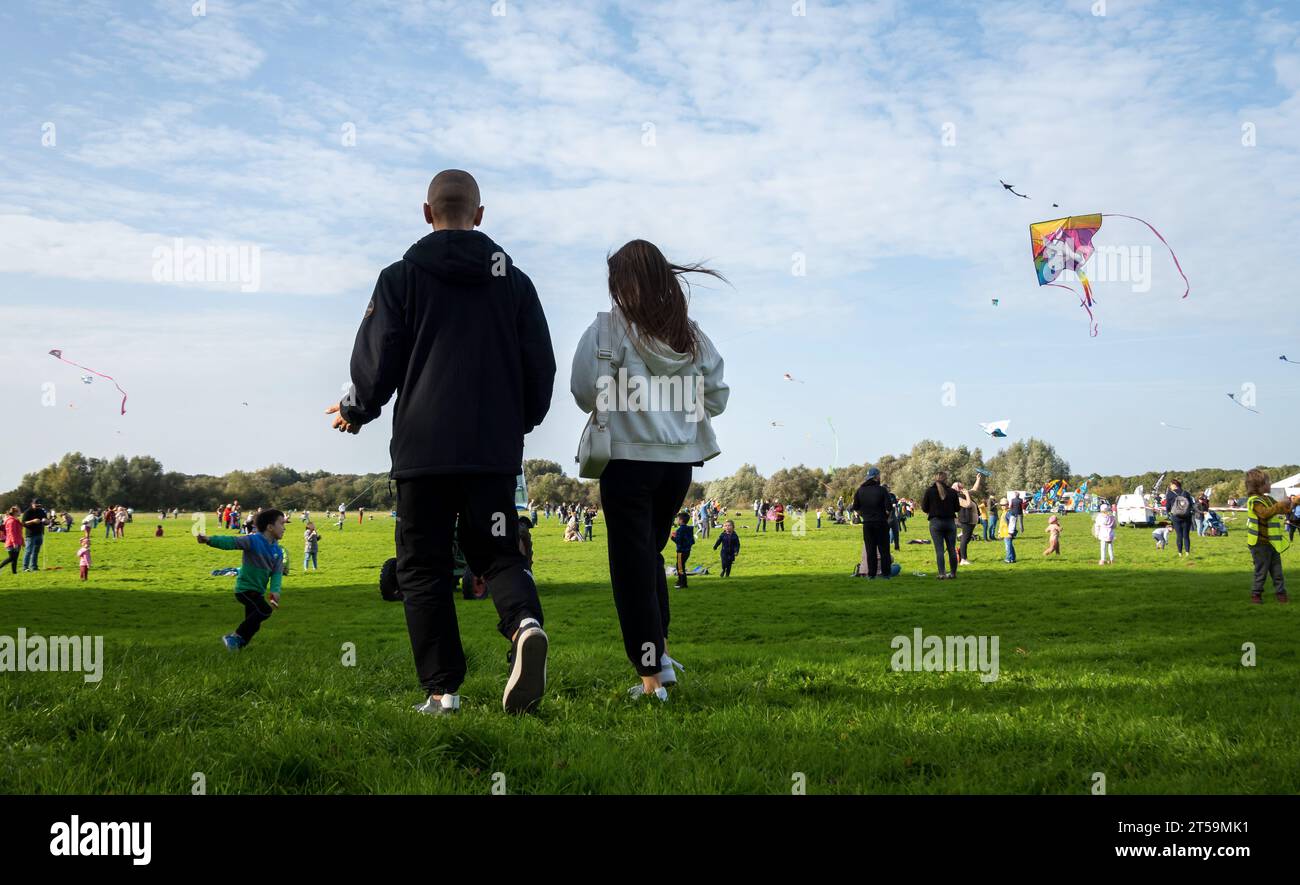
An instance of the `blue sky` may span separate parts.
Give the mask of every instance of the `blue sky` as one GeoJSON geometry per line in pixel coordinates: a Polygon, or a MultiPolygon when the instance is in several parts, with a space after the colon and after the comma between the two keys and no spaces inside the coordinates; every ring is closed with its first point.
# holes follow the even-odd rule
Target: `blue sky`
{"type": "Polygon", "coordinates": [[[0,489],[71,449],[97,456],[156,454],[169,469],[214,473],[272,463],[345,472],[387,470],[388,417],[351,439],[329,432],[322,413],[346,380],[351,342],[377,273],[427,231],[419,212],[428,178],[442,167],[469,168],[481,181],[486,230],[534,278],[548,315],[560,370],[551,415],[527,440],[527,455],[570,463],[583,419],[567,390],[576,339],[606,301],[604,256],[630,238],[647,237],[678,262],[705,259],[733,282],[696,287],[691,310],[725,355],[732,405],[715,424],[723,454],[698,473],[707,479],[753,461],[766,473],[797,462],[830,466],[837,430],[840,463],[868,461],[927,437],[997,450],[976,422],[1011,418],[1011,436],[1049,439],[1078,471],[1103,473],[1300,461],[1300,369],[1276,358],[1300,355],[1291,235],[1300,227],[1300,14],[1282,4],[1105,3],[1076,2],[947,4],[807,2],[802,16],[788,3],[437,3],[215,2],[194,16],[191,2],[9,3],[0,10],[0,352],[8,364],[0,489]],[[1089,338],[1086,316],[1068,291],[1037,286],[1028,244],[1030,222],[1093,211],[1141,216],[1166,235],[1192,283],[1189,298],[1165,248],[1139,223],[1107,218],[1096,241],[1149,275],[1149,286],[1093,273],[1100,335],[1089,338]],[[156,282],[153,253],[179,237],[187,244],[256,247],[262,263],[258,292],[223,282],[156,282]],[[80,384],[79,372],[45,355],[50,348],[116,377],[131,394],[125,417],[108,383],[80,384]],[[1226,399],[1252,384],[1258,415],[1226,399]],[[1033,199],[1006,194],[999,177],[1033,199]]]}

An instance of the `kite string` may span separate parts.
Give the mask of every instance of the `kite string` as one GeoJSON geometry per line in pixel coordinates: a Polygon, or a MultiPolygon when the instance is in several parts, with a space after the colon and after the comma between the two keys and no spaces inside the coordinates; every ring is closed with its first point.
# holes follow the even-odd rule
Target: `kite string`
{"type": "Polygon", "coordinates": [[[60,354],[55,358],[68,364],[93,374],[99,377],[104,378],[113,382],[115,387],[122,395],[121,411],[120,414],[125,415],[125,405],[127,398],[127,393],[119,385],[114,378],[105,374],[66,359],[60,354]]]}
{"type": "Polygon", "coordinates": [[[1176,255],[1165,239],[1156,228],[1149,223],[1142,219],[1134,216],[1119,214],[1103,214],[1103,217],[1120,217],[1138,221],[1148,227],[1166,247],[1170,254],[1178,271],[1186,283],[1183,298],[1187,298],[1190,291],[1190,283],[1184,272],[1176,255]]]}

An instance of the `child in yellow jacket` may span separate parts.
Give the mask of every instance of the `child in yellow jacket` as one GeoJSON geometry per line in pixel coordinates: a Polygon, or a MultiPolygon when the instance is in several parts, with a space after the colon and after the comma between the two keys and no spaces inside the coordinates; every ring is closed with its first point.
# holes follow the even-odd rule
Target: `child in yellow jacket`
{"type": "Polygon", "coordinates": [[[1251,604],[1262,604],[1262,594],[1266,578],[1271,577],[1278,603],[1288,603],[1280,554],[1288,544],[1284,537],[1283,522],[1279,517],[1290,512],[1300,501],[1300,496],[1291,496],[1278,502],[1269,495],[1270,481],[1268,474],[1258,468],[1246,472],[1247,508],[1247,541],[1254,564],[1254,579],[1251,604]]]}

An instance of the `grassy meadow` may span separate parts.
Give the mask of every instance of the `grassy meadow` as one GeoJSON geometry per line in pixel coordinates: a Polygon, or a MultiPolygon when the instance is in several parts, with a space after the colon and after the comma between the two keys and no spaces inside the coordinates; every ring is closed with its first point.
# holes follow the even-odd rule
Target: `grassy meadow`
{"type": "MultiPolygon", "coordinates": [[[[239,563],[239,556],[196,545],[186,520],[164,522],[165,537],[152,537],[157,520],[140,514],[120,542],[94,534],[91,580],[78,581],[75,533],[46,536],[44,572],[0,575],[0,634],[104,635],[103,681],[87,684],[80,673],[0,672],[0,793],[186,793],[200,771],[208,793],[489,793],[499,772],[509,793],[787,793],[802,772],[808,793],[1087,793],[1100,770],[1109,793],[1293,793],[1300,790],[1299,606],[1249,605],[1250,563],[1240,517],[1227,538],[1196,538],[1189,561],[1155,548],[1146,529],[1118,529],[1115,566],[1099,567],[1087,516],[1065,516],[1060,559],[1043,559],[1045,516],[1031,516],[1017,544],[1019,563],[1002,563],[1002,542],[975,543],[958,581],[938,582],[931,546],[902,544],[902,576],[890,582],[849,578],[862,541],[858,527],[809,528],[805,536],[753,532],[753,516],[741,519],[742,551],[730,579],[717,578],[717,555],[698,545],[691,564],[712,564],[714,573],[674,592],[670,650],[687,668],[666,707],[624,697],[637,678],[623,654],[610,590],[602,521],[594,543],[564,544],[559,522],[544,520],[534,533],[538,579],[551,646],[548,693],[537,716],[513,718],[500,711],[507,644],[496,632],[492,602],[456,600],[470,665],[458,717],[429,718],[410,710],[420,699],[400,604],[381,602],[376,575],[393,547],[388,515],[339,531],[323,522],[319,572],[301,572],[301,521],[290,523],[286,540],[291,568],[280,609],[243,653],[229,654],[219,640],[243,618],[229,577],[211,577],[210,570],[239,563]],[[926,635],[996,635],[1000,641],[1000,678],[983,683],[978,672],[894,672],[891,639],[920,627],[926,635]],[[1242,666],[1243,643],[1254,643],[1257,665],[1242,666]],[[345,642],[355,645],[355,666],[343,666],[345,642]]],[[[924,519],[913,519],[903,540],[927,537],[924,519]]],[[[1293,578],[1300,578],[1294,550],[1283,558],[1293,578]]]]}

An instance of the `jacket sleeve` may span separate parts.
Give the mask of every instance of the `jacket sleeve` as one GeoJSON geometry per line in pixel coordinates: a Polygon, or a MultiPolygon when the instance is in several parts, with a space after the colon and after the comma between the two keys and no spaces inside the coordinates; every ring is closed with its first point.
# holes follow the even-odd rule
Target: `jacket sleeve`
{"type": "Polygon", "coordinates": [[[702,367],[703,377],[702,399],[705,411],[710,418],[715,417],[725,410],[729,397],[729,388],[724,379],[724,360],[707,336],[700,330],[700,335],[705,345],[703,349],[704,358],[702,367]]]}
{"type": "Polygon", "coordinates": [[[524,292],[517,318],[517,327],[524,378],[524,433],[530,432],[543,421],[550,407],[556,371],[556,363],[548,325],[539,297],[531,280],[523,276],[524,292]]]}
{"type": "Polygon", "coordinates": [[[340,416],[353,425],[362,426],[378,418],[402,381],[409,360],[410,334],[406,326],[403,294],[396,285],[394,268],[387,268],[380,274],[371,300],[356,336],[350,364],[352,386],[341,402],[340,416]]]}
{"type": "Polygon", "coordinates": [[[585,331],[576,348],[573,360],[571,374],[571,392],[578,407],[586,413],[592,413],[596,408],[598,361],[596,356],[598,320],[585,331]]]}
{"type": "Polygon", "coordinates": [[[224,535],[222,536],[209,536],[207,539],[207,545],[214,548],[228,551],[233,550],[248,550],[253,535],[240,535],[234,536],[224,535]]]}

